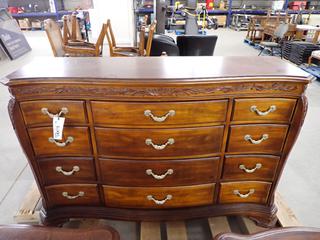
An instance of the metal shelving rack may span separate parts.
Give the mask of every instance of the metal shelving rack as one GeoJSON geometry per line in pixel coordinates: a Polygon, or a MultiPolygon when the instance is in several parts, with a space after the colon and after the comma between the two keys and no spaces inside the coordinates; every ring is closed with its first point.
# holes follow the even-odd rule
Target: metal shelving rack
{"type": "MultiPolygon", "coordinates": [[[[32,12],[28,13],[10,14],[15,18],[56,18],[56,20],[60,20],[63,15],[72,14],[72,11],[58,10],[59,9],[59,5],[57,0],[54,0],[54,4],[56,11],[54,12],[32,12]]],[[[64,2],[65,1],[61,0],[61,8],[64,9],[64,2]]]]}
{"type": "MultiPolygon", "coordinates": [[[[231,22],[232,15],[235,14],[259,15],[266,15],[267,13],[267,7],[264,9],[240,9],[242,8],[235,9],[234,7],[236,2],[242,2],[242,4],[245,2],[253,2],[255,3],[260,2],[269,3],[268,6],[270,5],[271,6],[274,0],[268,1],[270,0],[225,0],[227,3],[227,9],[225,10],[209,10],[208,13],[212,15],[227,15],[227,21],[226,25],[229,26],[231,22]]],[[[305,2],[310,2],[308,6],[315,6],[315,8],[312,12],[312,14],[320,14],[320,0],[308,0],[305,2]]],[[[146,13],[144,14],[149,13],[147,14],[153,13],[153,9],[146,9],[140,8],[142,9],[136,9],[136,13],[141,14],[146,13]]],[[[288,13],[291,14],[296,14],[300,13],[305,14],[310,12],[307,10],[297,11],[299,10],[289,10],[288,13]]],[[[283,13],[288,7],[290,2],[295,1],[297,0],[285,0],[284,6],[283,9],[283,13]]],[[[175,1],[176,0],[167,0],[167,1],[170,5],[174,5],[175,1]]],[[[302,1],[306,1],[304,0],[299,0],[302,1]]],[[[203,2],[205,1],[200,1],[203,2]]]]}

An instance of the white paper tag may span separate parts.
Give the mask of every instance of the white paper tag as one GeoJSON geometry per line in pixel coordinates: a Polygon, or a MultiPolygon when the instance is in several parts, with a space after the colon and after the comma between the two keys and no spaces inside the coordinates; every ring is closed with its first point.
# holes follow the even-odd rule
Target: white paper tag
{"type": "Polygon", "coordinates": [[[64,117],[60,117],[54,116],[53,119],[53,138],[56,140],[62,140],[63,134],[63,130],[65,119],[64,117]]]}

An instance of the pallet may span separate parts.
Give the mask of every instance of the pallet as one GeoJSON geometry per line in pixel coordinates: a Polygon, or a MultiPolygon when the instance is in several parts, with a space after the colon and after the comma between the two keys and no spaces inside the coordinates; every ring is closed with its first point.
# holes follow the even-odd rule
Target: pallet
{"type": "MultiPolygon", "coordinates": [[[[216,217],[201,219],[183,221],[167,222],[135,222],[119,221],[99,219],[72,219],[62,226],[68,228],[87,228],[100,226],[101,227],[108,225],[113,227],[121,234],[121,239],[154,240],[162,240],[160,239],[175,240],[209,239],[222,232],[231,232],[243,234],[251,234],[262,231],[267,230],[267,228],[263,228],[258,226],[248,218],[235,216],[221,217],[216,217]]],[[[15,222],[18,223],[39,224],[39,211],[41,207],[41,198],[38,190],[36,184],[33,184],[29,192],[26,196],[18,212],[14,217],[15,222]]],[[[278,219],[277,227],[301,226],[293,212],[287,205],[279,193],[276,193],[275,198],[275,202],[278,209],[277,215],[278,219]]]]}
{"type": "Polygon", "coordinates": [[[319,66],[315,66],[313,65],[309,66],[308,64],[303,64],[299,66],[301,69],[311,74],[316,77],[319,82],[320,79],[320,68],[319,66]]]}
{"type": "Polygon", "coordinates": [[[262,49],[263,48],[259,43],[252,41],[248,39],[244,39],[244,43],[248,44],[249,45],[255,47],[253,48],[262,49]]]}
{"type": "Polygon", "coordinates": [[[39,213],[40,210],[42,206],[41,200],[41,196],[37,187],[36,183],[33,183],[29,191],[25,197],[18,211],[14,216],[14,222],[19,223],[38,224],[40,220],[39,213]]]}

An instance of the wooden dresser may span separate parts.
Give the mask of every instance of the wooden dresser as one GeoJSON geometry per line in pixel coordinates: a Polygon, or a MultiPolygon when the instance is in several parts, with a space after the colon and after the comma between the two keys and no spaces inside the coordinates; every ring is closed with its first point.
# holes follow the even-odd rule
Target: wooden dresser
{"type": "Polygon", "coordinates": [[[156,58],[72,58],[38,59],[9,76],[6,83],[12,95],[9,105],[9,113],[18,137],[32,168],[43,198],[42,221],[46,224],[58,224],[72,217],[86,217],[144,221],[178,220],[221,215],[242,215],[250,217],[262,225],[274,225],[275,218],[274,192],[289,153],[297,137],[305,116],[307,104],[304,92],[311,77],[299,69],[279,59],[271,57],[162,57],[156,58]],[[58,115],[65,118],[62,141],[53,139],[52,118],[58,115]]]}

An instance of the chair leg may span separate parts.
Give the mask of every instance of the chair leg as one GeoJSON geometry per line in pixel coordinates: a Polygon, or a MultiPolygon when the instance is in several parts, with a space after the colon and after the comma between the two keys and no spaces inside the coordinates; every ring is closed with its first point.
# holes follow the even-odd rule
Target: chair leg
{"type": "Polygon", "coordinates": [[[262,48],[262,49],[259,54],[258,56],[260,56],[265,49],[266,48],[262,48]]]}

